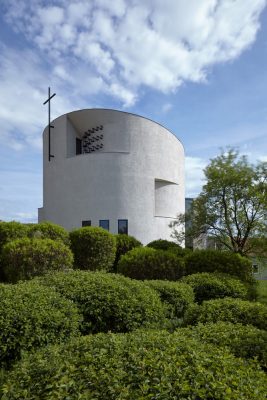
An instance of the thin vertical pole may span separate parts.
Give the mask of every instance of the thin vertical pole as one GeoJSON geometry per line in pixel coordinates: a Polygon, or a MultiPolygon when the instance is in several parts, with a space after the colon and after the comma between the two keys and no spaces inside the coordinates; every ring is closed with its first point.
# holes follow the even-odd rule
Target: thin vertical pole
{"type": "Polygon", "coordinates": [[[48,87],[48,99],[42,104],[46,105],[44,104],[48,103],[48,159],[49,163],[52,157],[53,159],[54,155],[51,154],[51,128],[53,128],[55,127],[51,125],[51,109],[50,102],[52,98],[57,94],[54,93],[51,97],[50,91],[50,87],[48,87]]]}

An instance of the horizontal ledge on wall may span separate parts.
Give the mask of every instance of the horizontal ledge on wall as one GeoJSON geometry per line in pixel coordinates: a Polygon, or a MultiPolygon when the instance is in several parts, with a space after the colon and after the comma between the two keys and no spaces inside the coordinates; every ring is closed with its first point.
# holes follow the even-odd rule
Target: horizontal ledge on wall
{"type": "Polygon", "coordinates": [[[170,216],[170,217],[158,215],[154,215],[155,218],[160,218],[173,219],[177,219],[177,215],[176,217],[174,216],[170,216]]]}

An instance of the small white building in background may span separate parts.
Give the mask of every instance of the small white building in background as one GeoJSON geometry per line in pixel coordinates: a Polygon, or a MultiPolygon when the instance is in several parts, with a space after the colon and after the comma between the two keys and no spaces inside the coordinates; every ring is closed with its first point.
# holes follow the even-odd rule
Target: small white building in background
{"type": "Polygon", "coordinates": [[[57,118],[52,122],[50,146],[53,157],[48,161],[48,126],[43,132],[43,208],[39,209],[39,221],[51,221],[64,227],[68,230],[86,225],[101,226],[113,233],[127,233],[135,237],[144,244],[159,238],[171,240],[171,230],[168,226],[178,213],[185,213],[184,174],[184,147],[174,134],[156,122],[130,113],[106,109],[86,109],[68,113],[57,118]]]}

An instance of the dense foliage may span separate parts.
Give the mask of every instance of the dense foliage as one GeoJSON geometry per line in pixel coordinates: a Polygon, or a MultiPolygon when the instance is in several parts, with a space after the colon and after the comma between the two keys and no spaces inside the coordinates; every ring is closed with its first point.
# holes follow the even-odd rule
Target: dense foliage
{"type": "Polygon", "coordinates": [[[205,300],[228,297],[247,299],[248,295],[248,289],[245,283],[234,277],[230,275],[225,274],[213,273],[196,273],[182,278],[182,281],[188,284],[193,288],[195,296],[196,302],[201,303],[205,300]]]}
{"type": "Polygon", "coordinates": [[[147,244],[147,247],[149,247],[153,248],[157,250],[168,250],[172,248],[174,248],[183,249],[178,244],[172,241],[171,241],[160,239],[156,240],[155,240],[147,244]]]}
{"type": "Polygon", "coordinates": [[[35,239],[24,238],[11,241],[3,245],[2,254],[3,275],[5,281],[14,283],[20,280],[30,279],[36,276],[45,274],[49,271],[67,270],[72,268],[73,260],[73,255],[69,248],[62,242],[49,239],[35,239]]]}
{"type": "Polygon", "coordinates": [[[51,288],[42,286],[33,281],[20,283],[15,285],[0,284],[0,365],[5,365],[9,366],[13,361],[20,358],[22,351],[35,349],[50,343],[58,343],[67,339],[78,335],[78,329],[81,318],[75,305],[70,301],[62,297],[61,295],[51,288]]]}
{"type": "Polygon", "coordinates": [[[267,308],[264,304],[237,299],[229,298],[225,298],[219,299],[205,301],[200,305],[193,305],[188,307],[184,317],[184,325],[194,325],[198,323],[202,323],[224,321],[235,323],[247,324],[252,325],[258,328],[267,330],[267,308]]]}
{"type": "Polygon", "coordinates": [[[47,222],[43,222],[36,224],[31,224],[29,225],[29,229],[28,236],[33,238],[37,238],[57,240],[61,240],[64,244],[69,245],[69,235],[67,231],[62,227],[56,224],[46,221],[47,222]]]}
{"type": "Polygon", "coordinates": [[[111,270],[115,259],[116,251],[116,241],[113,235],[101,228],[88,226],[88,227],[79,228],[72,231],[70,233],[71,248],[74,255],[74,268],[85,270],[103,270],[107,271],[111,270]]]}
{"type": "Polygon", "coordinates": [[[0,282],[4,280],[4,276],[1,259],[1,255],[3,246],[10,241],[18,238],[22,238],[26,236],[27,236],[28,231],[28,227],[24,224],[15,221],[9,222],[0,221],[0,282]]]}
{"type": "Polygon", "coordinates": [[[24,358],[8,376],[4,389],[3,400],[23,399],[27,400],[34,399],[82,399],[108,400],[127,399],[131,400],[142,399],[181,399],[246,400],[262,400],[266,398],[267,385],[265,376],[256,363],[236,358],[225,350],[173,333],[150,331],[143,331],[130,334],[104,334],[92,335],[75,340],[65,345],[50,347],[24,358]]]}
{"type": "Polygon", "coordinates": [[[26,237],[28,233],[29,229],[30,228],[26,225],[15,221],[9,222],[0,221],[0,252],[2,248],[8,241],[9,241],[20,238],[26,237]]]}
{"type": "Polygon", "coordinates": [[[194,301],[194,294],[193,290],[190,285],[184,283],[167,281],[157,280],[149,280],[144,282],[151,287],[159,293],[161,299],[168,307],[168,316],[170,319],[182,317],[189,304],[192,304],[194,301]]]}
{"type": "Polygon", "coordinates": [[[181,259],[167,251],[161,250],[156,250],[152,248],[145,247],[143,248],[137,248],[132,250],[123,256],[121,258],[118,264],[118,272],[133,279],[143,280],[147,279],[151,280],[156,279],[165,280],[176,280],[183,276],[184,272],[184,265],[181,259]]]}
{"type": "Polygon", "coordinates": [[[126,254],[126,253],[134,248],[143,246],[142,245],[142,243],[132,236],[131,236],[124,234],[117,234],[116,236],[115,234],[116,244],[116,255],[113,268],[113,271],[116,272],[118,263],[122,255],[126,254]]]}
{"type": "Polygon", "coordinates": [[[195,237],[204,232],[209,236],[213,236],[216,242],[233,252],[241,254],[249,254],[254,250],[253,243],[250,238],[266,235],[267,229],[266,211],[267,207],[267,162],[262,161],[254,165],[250,164],[246,156],[241,156],[235,149],[229,149],[226,151],[222,151],[220,155],[211,160],[210,164],[204,170],[206,181],[198,198],[193,202],[192,217],[192,227],[195,237]]]}
{"type": "Polygon", "coordinates": [[[267,367],[267,333],[265,330],[261,330],[250,325],[245,326],[239,323],[234,324],[229,322],[216,322],[218,323],[197,324],[199,325],[189,328],[183,328],[178,331],[189,338],[193,337],[201,341],[213,344],[222,347],[226,347],[236,356],[244,358],[257,358],[261,365],[266,371],[267,367]]]}
{"type": "Polygon", "coordinates": [[[245,281],[251,281],[252,277],[252,268],[251,261],[246,258],[234,253],[224,251],[214,250],[195,250],[195,251],[188,253],[184,259],[185,261],[185,266],[186,274],[192,274],[200,272],[220,272],[236,276],[241,279],[245,281]]]}
{"type": "Polygon", "coordinates": [[[133,281],[120,275],[97,272],[81,271],[74,271],[67,273],[62,273],[50,274],[38,280],[49,287],[54,287],[57,291],[76,304],[84,318],[81,329],[83,334],[112,331],[115,332],[127,332],[142,326],[151,325],[156,326],[163,323],[166,311],[160,300],[160,298],[156,292],[142,283],[133,281]]]}

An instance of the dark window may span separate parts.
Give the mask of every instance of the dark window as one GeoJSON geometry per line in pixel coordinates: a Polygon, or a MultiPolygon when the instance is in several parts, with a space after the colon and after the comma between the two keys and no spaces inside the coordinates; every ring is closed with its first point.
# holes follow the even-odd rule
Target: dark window
{"type": "Polygon", "coordinates": [[[124,219],[120,219],[122,220],[118,220],[118,233],[120,234],[124,234],[128,235],[128,220],[124,219]]]}
{"type": "Polygon", "coordinates": [[[109,220],[99,220],[99,227],[101,227],[109,231],[109,220]]]}
{"type": "Polygon", "coordinates": [[[82,221],[82,227],[89,226],[91,226],[91,220],[86,220],[82,221]]]}
{"type": "Polygon", "coordinates": [[[252,266],[253,270],[253,273],[259,273],[259,266],[257,264],[253,264],[252,266]]]}
{"type": "Polygon", "coordinates": [[[76,138],[76,155],[82,154],[82,140],[78,138],[76,138]]]}

